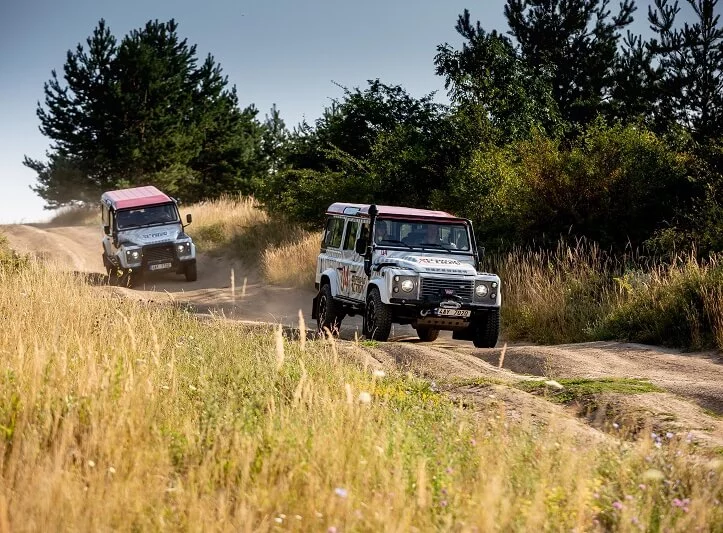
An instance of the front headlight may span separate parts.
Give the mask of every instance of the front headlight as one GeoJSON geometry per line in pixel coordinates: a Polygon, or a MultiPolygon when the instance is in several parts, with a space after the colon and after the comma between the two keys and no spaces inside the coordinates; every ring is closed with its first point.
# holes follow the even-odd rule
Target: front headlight
{"type": "Polygon", "coordinates": [[[179,256],[188,255],[191,253],[191,248],[190,243],[185,242],[187,243],[183,243],[177,244],[176,249],[179,256]]]}
{"type": "Polygon", "coordinates": [[[480,284],[476,286],[475,291],[475,292],[478,297],[482,297],[486,296],[488,292],[488,287],[484,284],[480,284]]]}
{"type": "Polygon", "coordinates": [[[410,291],[411,293],[414,288],[414,283],[412,280],[406,279],[401,284],[401,289],[405,292],[409,293],[410,291]]]}
{"type": "Polygon", "coordinates": [[[139,262],[141,259],[141,254],[140,250],[126,250],[126,259],[130,262],[139,262]]]}

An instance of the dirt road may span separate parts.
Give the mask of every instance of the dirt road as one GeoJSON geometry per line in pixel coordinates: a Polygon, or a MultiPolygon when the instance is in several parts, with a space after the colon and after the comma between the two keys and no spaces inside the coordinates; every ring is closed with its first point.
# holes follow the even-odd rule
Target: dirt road
{"type": "MultiPolygon", "coordinates": [[[[499,366],[501,349],[476,349],[469,343],[453,341],[448,333],[433,343],[419,343],[411,327],[396,327],[391,342],[365,348],[381,363],[444,382],[492,378],[512,382],[531,375],[557,379],[579,377],[591,378],[612,377],[643,378],[662,388],[666,393],[636,395],[632,407],[630,398],[612,397],[607,399],[619,409],[644,412],[658,422],[666,420],[678,430],[694,430],[723,445],[723,424],[719,418],[710,416],[710,412],[723,414],[723,357],[714,353],[687,353],[648,346],[608,342],[550,346],[512,345],[506,349],[503,365],[499,366]]],[[[306,324],[311,326],[310,309],[314,291],[268,286],[258,274],[231,260],[200,255],[198,259],[198,281],[189,283],[181,275],[167,274],[147,278],[143,286],[132,289],[113,288],[132,298],[159,300],[167,299],[191,304],[201,313],[221,314],[229,318],[297,325],[299,310],[303,311],[306,324]]],[[[95,226],[51,227],[40,225],[10,225],[0,227],[15,250],[47,259],[56,268],[88,274],[88,281],[101,285],[107,283],[101,260],[100,231],[95,226]]],[[[503,398],[510,412],[546,412],[554,417],[560,408],[521,392],[516,395],[498,389],[492,397],[503,398]]],[[[465,384],[450,392],[478,402],[491,396],[465,384]]],[[[362,329],[359,317],[345,320],[341,338],[352,339],[362,329]]]]}

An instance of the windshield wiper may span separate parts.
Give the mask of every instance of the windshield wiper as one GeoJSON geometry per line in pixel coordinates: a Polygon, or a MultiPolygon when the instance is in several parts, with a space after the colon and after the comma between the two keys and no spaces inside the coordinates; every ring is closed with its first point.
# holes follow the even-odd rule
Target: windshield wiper
{"type": "Polygon", "coordinates": [[[385,243],[385,242],[399,244],[406,247],[410,249],[414,248],[408,244],[403,242],[404,241],[393,239],[386,239],[386,238],[381,240],[378,244],[385,243]]]}
{"type": "Polygon", "coordinates": [[[428,247],[440,248],[450,253],[454,252],[452,248],[448,248],[442,244],[440,243],[421,243],[417,246],[423,247],[421,248],[428,247]]]}

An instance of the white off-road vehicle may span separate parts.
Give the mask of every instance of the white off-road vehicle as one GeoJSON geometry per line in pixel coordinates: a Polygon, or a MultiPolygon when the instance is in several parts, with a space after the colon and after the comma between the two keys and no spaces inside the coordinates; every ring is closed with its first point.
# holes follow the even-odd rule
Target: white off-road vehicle
{"type": "MultiPolygon", "coordinates": [[[[186,281],[196,281],[197,274],[195,245],[184,231],[185,226],[181,222],[176,201],[153,186],[147,186],[104,192],[101,197],[103,233],[103,262],[111,283],[132,286],[147,272],[174,272],[185,275],[186,281]]],[[[192,218],[188,213],[186,223],[191,224],[192,218]]]]}
{"type": "Polygon", "coordinates": [[[326,225],[317,265],[315,283],[318,293],[313,302],[312,317],[316,319],[320,330],[337,330],[345,316],[363,315],[363,334],[368,339],[387,341],[392,323],[412,325],[422,341],[434,341],[441,330],[452,330],[454,339],[471,340],[476,347],[494,347],[499,335],[501,295],[499,276],[478,271],[481,249],[477,248],[471,222],[445,212],[378,205],[335,203],[328,208],[326,225]]]}

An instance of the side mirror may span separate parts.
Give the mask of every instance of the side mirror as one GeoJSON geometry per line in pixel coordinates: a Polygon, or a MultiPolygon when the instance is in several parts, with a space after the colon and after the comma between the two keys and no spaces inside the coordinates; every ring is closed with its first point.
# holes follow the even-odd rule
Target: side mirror
{"type": "Polygon", "coordinates": [[[367,250],[368,242],[367,244],[367,239],[364,238],[360,238],[356,240],[355,247],[355,252],[360,255],[365,255],[367,250]]]}
{"type": "Polygon", "coordinates": [[[187,224],[191,224],[192,222],[192,216],[189,212],[186,216],[186,220],[187,224]]]}
{"type": "Polygon", "coordinates": [[[106,235],[110,234],[110,225],[104,225],[103,228],[103,230],[106,235]]]}
{"type": "Polygon", "coordinates": [[[478,246],[478,257],[480,261],[484,258],[485,254],[485,248],[484,246],[480,246],[479,248],[478,246]]]}

